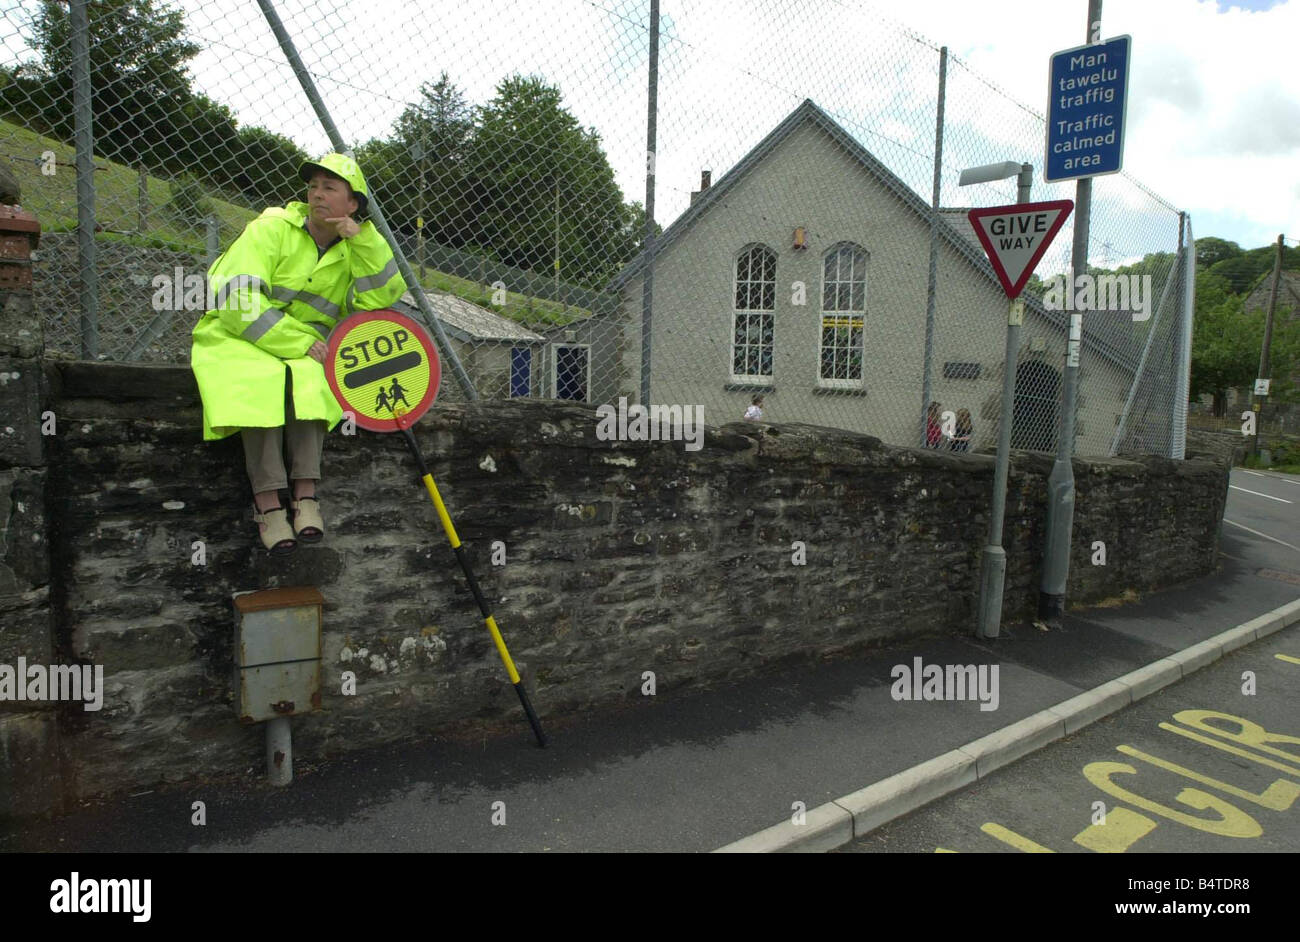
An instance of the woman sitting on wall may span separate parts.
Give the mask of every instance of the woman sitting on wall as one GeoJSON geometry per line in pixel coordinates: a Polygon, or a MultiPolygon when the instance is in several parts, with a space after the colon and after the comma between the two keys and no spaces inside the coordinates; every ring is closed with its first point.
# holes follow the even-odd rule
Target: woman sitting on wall
{"type": "Polygon", "coordinates": [[[266,209],[209,269],[209,289],[216,302],[194,328],[191,362],[202,398],[204,440],[217,440],[239,432],[243,440],[246,466],[254,494],[254,517],[265,549],[277,555],[294,551],[298,541],[313,543],[323,538],[325,528],[316,492],[324,437],[342,418],[342,411],[327,384],[323,366],[327,336],[340,319],[355,311],[387,307],[398,299],[405,288],[390,248],[369,220],[359,224],[351,217],[367,207],[367,184],[354,159],[335,152],[301,166],[299,175],[307,185],[306,201],[266,209]],[[279,493],[292,480],[292,529],[279,493]],[[291,469],[287,474],[283,450],[287,443],[291,469]]]}

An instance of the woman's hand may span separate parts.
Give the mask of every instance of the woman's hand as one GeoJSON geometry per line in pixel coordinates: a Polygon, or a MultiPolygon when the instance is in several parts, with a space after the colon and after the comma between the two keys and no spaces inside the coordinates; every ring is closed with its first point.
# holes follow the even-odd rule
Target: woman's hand
{"type": "Polygon", "coordinates": [[[327,352],[327,348],[326,344],[317,340],[307,352],[307,355],[323,365],[327,352]]]}
{"type": "Polygon", "coordinates": [[[350,216],[327,218],[325,221],[333,226],[337,234],[343,238],[350,238],[358,234],[360,227],[350,216]]]}

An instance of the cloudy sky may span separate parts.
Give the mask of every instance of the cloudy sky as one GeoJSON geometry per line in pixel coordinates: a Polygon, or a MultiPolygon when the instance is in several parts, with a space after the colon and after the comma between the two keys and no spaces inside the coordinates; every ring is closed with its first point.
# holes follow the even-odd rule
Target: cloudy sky
{"type": "MultiPolygon", "coordinates": [[[[941,199],[945,206],[991,205],[1015,199],[1011,184],[956,188],[961,167],[1013,158],[1040,168],[1034,198],[1073,197],[1073,185],[1041,185],[1048,56],[1085,41],[1086,0],[747,0],[661,0],[657,219],[666,226],[686,207],[705,167],[716,180],[805,98],[812,98],[928,201],[930,194],[940,45],[950,49],[941,199]]],[[[1102,36],[1133,36],[1124,175],[1099,177],[1094,188],[1093,261],[1109,265],[1174,247],[1179,209],[1191,213],[1196,237],[1221,236],[1251,247],[1271,242],[1279,232],[1300,239],[1300,84],[1294,80],[1300,0],[1105,0],[1102,36]]],[[[598,133],[627,199],[643,199],[649,0],[275,0],[344,137],[355,143],[386,132],[422,82],[445,70],[473,105],[487,102],[500,79],[514,72],[539,75],[562,88],[565,106],[598,133]]],[[[242,122],[270,126],[317,153],[328,144],[254,0],[179,0],[192,36],[205,50],[190,64],[196,87],[233,108],[242,122]]],[[[4,44],[12,57],[22,44],[12,30],[35,5],[27,0],[6,9],[4,44]]]]}
{"type": "MultiPolygon", "coordinates": [[[[1132,86],[1129,95],[1125,170],[1171,203],[1193,214],[1196,236],[1217,235],[1250,247],[1273,241],[1279,233],[1300,239],[1300,83],[1295,80],[1297,42],[1300,38],[1300,2],[1269,0],[1104,0],[1102,38],[1129,33],[1133,38],[1132,86]]],[[[948,44],[951,51],[1040,112],[1045,109],[1048,52],[1084,42],[1087,6],[1083,0],[1056,0],[1030,5],[1007,0],[966,3],[943,0],[911,0],[891,6],[900,20],[931,38],[948,44]]]]}

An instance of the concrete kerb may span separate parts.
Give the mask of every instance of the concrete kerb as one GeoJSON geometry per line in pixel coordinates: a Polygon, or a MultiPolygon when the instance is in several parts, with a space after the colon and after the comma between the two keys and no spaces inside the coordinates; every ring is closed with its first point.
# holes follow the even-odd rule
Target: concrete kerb
{"type": "Polygon", "coordinates": [[[829,802],[806,812],[804,824],[798,825],[788,820],[718,849],[713,853],[820,853],[833,849],[851,841],[854,835],[853,815],[837,802],[829,802]]]}
{"type": "Polygon", "coordinates": [[[959,789],[1040,748],[1169,685],[1238,648],[1300,622],[1300,599],[1037,713],[993,733],[807,812],[805,825],[796,825],[788,821],[719,848],[714,853],[820,852],[830,850],[959,789]]]}

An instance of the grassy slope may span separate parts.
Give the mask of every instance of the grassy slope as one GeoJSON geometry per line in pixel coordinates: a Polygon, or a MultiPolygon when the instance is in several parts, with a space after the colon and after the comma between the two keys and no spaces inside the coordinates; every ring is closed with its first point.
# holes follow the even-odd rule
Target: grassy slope
{"type": "MultiPolygon", "coordinates": [[[[147,176],[148,208],[146,233],[138,233],[138,174],[134,169],[96,158],[95,185],[96,222],[105,230],[98,237],[188,251],[200,256],[205,253],[203,229],[182,226],[163,209],[171,197],[170,184],[163,178],[147,176]]],[[[44,231],[73,231],[77,218],[74,148],[12,123],[0,119],[0,159],[5,159],[21,187],[24,206],[39,215],[44,231]],[[54,152],[57,164],[54,176],[42,175],[40,157],[46,150],[54,152]]],[[[563,325],[590,315],[589,311],[549,301],[507,291],[506,303],[498,307],[491,304],[492,290],[473,281],[427,268],[423,283],[428,289],[450,293],[521,323],[540,326],[563,325]]],[[[221,199],[209,199],[220,222],[222,247],[227,245],[258,212],[221,199]]]]}

